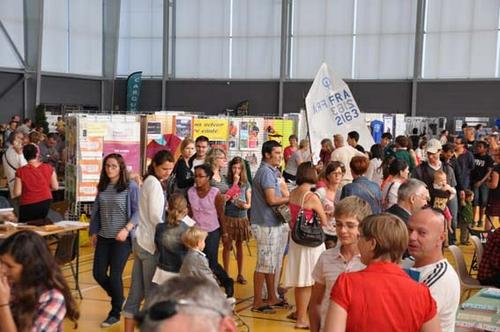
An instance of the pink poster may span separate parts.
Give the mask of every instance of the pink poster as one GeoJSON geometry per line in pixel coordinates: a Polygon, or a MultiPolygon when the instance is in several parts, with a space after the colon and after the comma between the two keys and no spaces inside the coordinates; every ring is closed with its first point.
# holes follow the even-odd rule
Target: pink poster
{"type": "Polygon", "coordinates": [[[111,153],[117,153],[122,155],[125,161],[127,168],[130,172],[141,173],[140,162],[140,142],[123,142],[109,141],[105,141],[104,146],[104,157],[111,153]]]}

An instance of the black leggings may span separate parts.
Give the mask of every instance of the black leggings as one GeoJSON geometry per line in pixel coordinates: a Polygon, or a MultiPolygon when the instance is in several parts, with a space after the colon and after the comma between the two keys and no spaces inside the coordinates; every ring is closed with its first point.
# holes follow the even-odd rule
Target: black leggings
{"type": "Polygon", "coordinates": [[[51,204],[53,199],[49,199],[40,202],[24,205],[20,205],[19,210],[19,222],[27,222],[33,220],[46,218],[51,204]]]}

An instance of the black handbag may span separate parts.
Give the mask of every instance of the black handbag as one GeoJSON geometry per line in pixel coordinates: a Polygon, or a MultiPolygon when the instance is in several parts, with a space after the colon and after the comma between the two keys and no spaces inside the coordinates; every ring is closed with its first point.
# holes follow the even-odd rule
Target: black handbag
{"type": "Polygon", "coordinates": [[[304,200],[308,193],[306,193],[302,200],[301,208],[291,234],[293,241],[300,245],[308,247],[317,247],[324,243],[325,239],[325,235],[319,221],[316,213],[314,211],[312,219],[308,221],[305,216],[303,207],[304,203],[304,200]]]}

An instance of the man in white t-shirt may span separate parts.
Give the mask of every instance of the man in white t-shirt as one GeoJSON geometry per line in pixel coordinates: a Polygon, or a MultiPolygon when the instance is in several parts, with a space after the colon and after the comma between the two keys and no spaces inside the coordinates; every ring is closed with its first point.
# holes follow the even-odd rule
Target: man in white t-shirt
{"type": "Polygon", "coordinates": [[[411,277],[420,282],[428,286],[433,297],[437,304],[438,312],[442,332],[455,331],[455,319],[460,300],[460,282],[456,272],[443,255],[442,248],[445,239],[447,235],[446,225],[443,214],[431,209],[424,209],[411,216],[407,224],[409,231],[409,243],[408,250],[412,258],[405,260],[402,264],[403,268],[406,268],[411,277]]]}
{"type": "Polygon", "coordinates": [[[345,145],[343,136],[339,134],[335,135],[334,134],[334,138],[335,150],[331,153],[331,161],[338,161],[343,163],[346,170],[345,176],[343,178],[342,183],[344,184],[351,183],[353,179],[349,165],[351,160],[355,156],[365,156],[364,154],[356,149],[349,145],[345,145]]]}
{"type": "Polygon", "coordinates": [[[190,159],[188,164],[192,165],[192,170],[194,170],[194,167],[204,164],[206,156],[209,150],[209,139],[205,136],[198,136],[195,141],[195,146],[196,152],[190,159]]]}

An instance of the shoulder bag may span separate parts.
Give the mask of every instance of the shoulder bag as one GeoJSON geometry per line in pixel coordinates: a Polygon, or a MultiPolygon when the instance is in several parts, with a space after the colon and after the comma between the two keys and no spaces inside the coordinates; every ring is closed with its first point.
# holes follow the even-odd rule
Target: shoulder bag
{"type": "Polygon", "coordinates": [[[295,224],[292,230],[292,234],[291,234],[293,241],[300,245],[308,247],[317,247],[325,242],[325,235],[319,221],[316,212],[313,213],[312,219],[308,221],[306,219],[303,207],[305,198],[309,193],[306,193],[302,199],[301,209],[300,210],[295,224]]]}

